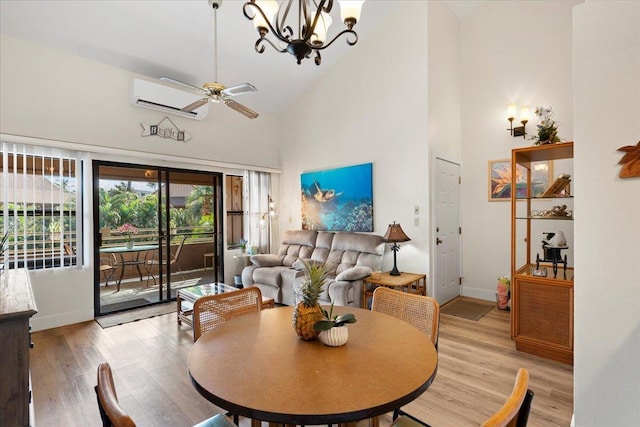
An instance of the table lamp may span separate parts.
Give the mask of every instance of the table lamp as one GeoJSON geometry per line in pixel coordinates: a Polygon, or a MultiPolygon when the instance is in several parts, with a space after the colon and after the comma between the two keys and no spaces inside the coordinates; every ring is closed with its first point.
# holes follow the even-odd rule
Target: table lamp
{"type": "Polygon", "coordinates": [[[398,244],[400,242],[404,242],[412,240],[405,234],[406,233],[402,230],[401,226],[394,221],[394,223],[390,224],[383,238],[385,242],[393,243],[390,248],[394,254],[394,264],[392,269],[389,274],[392,276],[400,276],[401,274],[397,268],[396,257],[396,253],[400,248],[398,244]]]}

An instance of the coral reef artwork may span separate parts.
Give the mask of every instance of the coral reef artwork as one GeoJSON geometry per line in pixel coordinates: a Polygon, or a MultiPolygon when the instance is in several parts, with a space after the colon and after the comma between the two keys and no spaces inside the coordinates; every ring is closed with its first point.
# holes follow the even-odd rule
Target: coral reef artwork
{"type": "Polygon", "coordinates": [[[373,232],[372,167],[372,163],[310,172],[301,173],[301,184],[302,228],[314,230],[367,232],[373,232]]]}

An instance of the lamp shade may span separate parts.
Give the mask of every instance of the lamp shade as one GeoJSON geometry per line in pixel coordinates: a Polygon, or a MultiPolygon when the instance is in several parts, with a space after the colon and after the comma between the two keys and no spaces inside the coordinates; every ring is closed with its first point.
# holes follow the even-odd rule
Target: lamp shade
{"type": "MultiPolygon", "coordinates": [[[[274,17],[279,9],[278,4],[276,0],[257,0],[256,3],[262,10],[268,19],[270,23],[272,22],[274,17]]],[[[254,19],[254,24],[255,28],[267,28],[268,26],[262,15],[258,11],[254,19]]]]}
{"type": "Polygon", "coordinates": [[[361,11],[364,1],[365,0],[339,0],[341,11],[341,18],[343,22],[350,18],[355,20],[356,22],[360,20],[361,11]]]}
{"type": "Polygon", "coordinates": [[[394,222],[393,224],[390,224],[383,238],[385,242],[389,242],[394,243],[410,241],[411,240],[405,233],[402,229],[400,225],[394,222]]]}

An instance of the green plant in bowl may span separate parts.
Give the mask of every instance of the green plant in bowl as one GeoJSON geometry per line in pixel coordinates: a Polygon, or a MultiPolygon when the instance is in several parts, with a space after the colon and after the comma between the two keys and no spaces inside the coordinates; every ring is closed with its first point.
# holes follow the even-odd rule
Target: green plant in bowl
{"type": "Polygon", "coordinates": [[[324,308],[322,309],[323,319],[319,321],[314,324],[314,329],[317,331],[326,331],[331,329],[335,327],[340,327],[346,324],[351,323],[355,323],[356,321],[355,315],[351,313],[347,313],[340,315],[333,315],[333,304],[331,304],[329,313],[324,308]]]}

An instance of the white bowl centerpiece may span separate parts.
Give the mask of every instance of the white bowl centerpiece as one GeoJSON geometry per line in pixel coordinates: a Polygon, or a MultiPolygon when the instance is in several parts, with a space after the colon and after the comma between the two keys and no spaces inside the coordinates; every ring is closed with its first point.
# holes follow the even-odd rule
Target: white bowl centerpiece
{"type": "Polygon", "coordinates": [[[328,313],[324,308],[322,309],[323,319],[314,324],[314,329],[321,332],[318,337],[323,344],[335,347],[344,345],[348,339],[348,329],[344,326],[349,323],[355,323],[356,319],[354,315],[350,313],[346,313],[341,315],[333,315],[333,304],[332,304],[328,313]]]}

